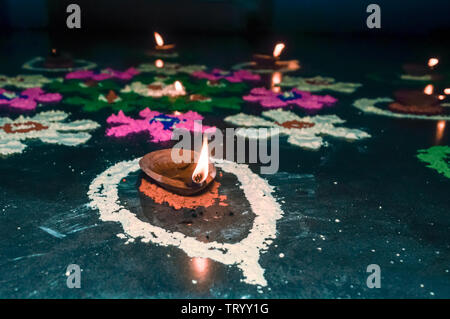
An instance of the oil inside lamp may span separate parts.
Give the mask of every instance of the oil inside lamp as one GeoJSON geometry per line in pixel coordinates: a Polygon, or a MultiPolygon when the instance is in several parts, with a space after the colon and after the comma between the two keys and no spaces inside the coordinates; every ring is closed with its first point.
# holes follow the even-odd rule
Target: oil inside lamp
{"type": "Polygon", "coordinates": [[[216,177],[216,170],[214,166],[209,160],[209,155],[207,137],[204,137],[203,144],[200,153],[191,150],[175,149],[183,160],[179,161],[174,161],[172,157],[172,149],[165,149],[152,152],[147,154],[140,160],[139,164],[142,170],[154,181],[162,187],[174,193],[185,196],[197,194],[206,188],[216,177]]]}
{"type": "Polygon", "coordinates": [[[164,44],[164,41],[162,37],[158,32],[154,32],[154,36],[156,44],[155,49],[158,50],[163,51],[167,51],[171,50],[176,46],[173,44],[164,44]]]}

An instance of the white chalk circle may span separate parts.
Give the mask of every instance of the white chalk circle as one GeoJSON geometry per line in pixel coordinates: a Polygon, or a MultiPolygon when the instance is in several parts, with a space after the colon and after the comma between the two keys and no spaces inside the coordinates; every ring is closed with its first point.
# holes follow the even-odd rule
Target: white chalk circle
{"type": "Polygon", "coordinates": [[[131,173],[139,171],[139,158],[133,160],[120,162],[107,169],[93,180],[89,188],[88,195],[91,201],[89,206],[100,211],[100,220],[118,222],[122,225],[124,234],[116,234],[120,237],[127,237],[131,243],[137,239],[145,243],[152,243],[164,246],[174,246],[180,248],[191,258],[196,257],[208,258],[227,265],[236,265],[243,273],[243,282],[254,285],[266,286],[267,282],[264,276],[264,270],[259,263],[260,254],[268,249],[270,244],[276,236],[276,221],[282,217],[283,213],[280,206],[272,195],[273,189],[263,178],[252,172],[248,166],[224,160],[215,160],[215,165],[224,171],[235,175],[238,179],[245,196],[249,202],[255,216],[254,222],[246,238],[237,243],[201,242],[193,237],[187,236],[179,232],[172,232],[139,219],[135,214],[121,205],[118,194],[118,184],[131,173]]]}
{"type": "Polygon", "coordinates": [[[381,103],[393,102],[394,100],[390,98],[377,98],[373,99],[364,98],[356,100],[352,105],[365,113],[369,113],[384,116],[395,118],[417,119],[424,120],[450,120],[450,115],[427,115],[409,114],[399,113],[393,112],[389,110],[382,109],[376,106],[376,104],[381,103]]]}
{"type": "Polygon", "coordinates": [[[49,68],[41,66],[36,66],[45,62],[45,58],[41,57],[36,57],[23,64],[22,68],[28,70],[44,72],[70,72],[80,70],[88,70],[97,67],[96,63],[80,59],[72,60],[76,66],[71,67],[59,68],[49,68]]]}

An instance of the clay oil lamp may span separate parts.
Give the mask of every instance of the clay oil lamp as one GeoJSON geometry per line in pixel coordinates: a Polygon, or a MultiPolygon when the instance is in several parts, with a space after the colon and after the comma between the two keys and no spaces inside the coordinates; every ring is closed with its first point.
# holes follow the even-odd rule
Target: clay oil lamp
{"type": "Polygon", "coordinates": [[[207,138],[205,136],[200,153],[190,150],[179,149],[179,154],[183,160],[176,162],[172,159],[172,149],[165,149],[152,152],[147,154],[140,160],[139,164],[142,170],[156,183],[163,188],[179,195],[187,196],[199,193],[205,189],[216,177],[216,170],[214,165],[210,162],[207,138]]]}
{"type": "MultiPolygon", "coordinates": [[[[154,36],[155,44],[154,49],[148,52],[149,55],[153,56],[166,57],[168,58],[177,56],[177,52],[175,52],[175,44],[165,44],[163,37],[157,32],[154,32],[154,36]]],[[[156,62],[159,64],[163,61],[159,62],[156,62]]],[[[163,62],[162,65],[163,67],[163,62]]]]}
{"type": "Polygon", "coordinates": [[[430,84],[425,87],[423,91],[417,90],[401,90],[394,92],[396,102],[390,104],[389,109],[395,112],[404,113],[414,114],[433,115],[441,114],[444,110],[442,106],[440,105],[441,99],[438,95],[434,94],[434,86],[430,84]]]}
{"type": "Polygon", "coordinates": [[[51,69],[66,68],[70,68],[74,66],[74,62],[72,58],[69,55],[60,53],[57,49],[53,48],[45,59],[44,64],[45,67],[51,69]]]}
{"type": "Polygon", "coordinates": [[[285,43],[279,43],[275,45],[272,55],[258,54],[253,55],[252,67],[255,69],[281,70],[286,70],[293,71],[299,69],[299,64],[297,60],[284,61],[280,60],[280,56],[285,47],[285,43]]]}
{"type": "Polygon", "coordinates": [[[402,77],[406,78],[411,77],[426,80],[438,80],[442,77],[435,73],[435,71],[439,62],[439,58],[429,58],[426,65],[422,64],[408,63],[403,65],[403,70],[408,75],[402,77]]]}

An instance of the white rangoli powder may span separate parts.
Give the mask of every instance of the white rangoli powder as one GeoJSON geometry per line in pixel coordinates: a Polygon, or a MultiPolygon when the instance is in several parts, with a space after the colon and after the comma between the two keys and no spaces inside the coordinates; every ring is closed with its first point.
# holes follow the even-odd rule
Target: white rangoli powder
{"type": "Polygon", "coordinates": [[[250,139],[266,139],[272,136],[281,135],[288,136],[288,143],[307,149],[316,150],[322,146],[327,145],[323,138],[324,135],[331,136],[348,140],[358,140],[370,137],[370,134],[358,129],[353,129],[341,126],[334,126],[346,122],[335,115],[309,116],[301,117],[290,111],[280,109],[276,109],[262,112],[262,117],[241,113],[226,117],[224,121],[240,126],[236,131],[236,135],[250,139]],[[260,127],[278,128],[275,130],[262,131],[266,134],[261,134],[260,127]],[[286,125],[286,123],[296,124],[301,127],[286,125]]]}
{"type": "Polygon", "coordinates": [[[251,171],[247,165],[223,160],[215,160],[215,165],[224,171],[235,175],[241,183],[240,187],[250,204],[253,211],[256,216],[252,227],[247,237],[237,243],[200,242],[196,238],[185,235],[179,232],[172,232],[139,219],[136,215],[120,204],[117,187],[121,180],[131,173],[139,170],[139,158],[133,160],[120,162],[111,167],[96,177],[91,184],[88,193],[91,207],[99,210],[101,220],[118,222],[122,225],[124,233],[129,239],[140,239],[141,242],[157,244],[163,246],[174,246],[180,248],[190,257],[197,257],[208,258],[227,265],[235,265],[243,271],[243,282],[255,285],[266,286],[267,282],[264,276],[264,270],[259,263],[260,254],[268,249],[271,242],[276,236],[276,221],[282,217],[283,213],[280,206],[272,195],[273,189],[264,179],[251,171]]]}
{"type": "Polygon", "coordinates": [[[6,117],[0,117],[0,155],[9,155],[23,152],[27,146],[24,141],[32,139],[37,139],[45,143],[57,144],[69,146],[76,146],[86,142],[92,137],[87,131],[92,131],[100,126],[97,122],[90,120],[65,121],[70,114],[62,111],[47,111],[38,113],[31,117],[21,115],[16,120],[6,117]]]}
{"type": "Polygon", "coordinates": [[[352,105],[366,113],[370,113],[385,116],[396,118],[418,119],[431,120],[450,120],[450,115],[425,115],[411,114],[397,113],[374,106],[379,103],[384,103],[393,102],[392,98],[377,98],[373,99],[363,98],[355,101],[352,105]]]}

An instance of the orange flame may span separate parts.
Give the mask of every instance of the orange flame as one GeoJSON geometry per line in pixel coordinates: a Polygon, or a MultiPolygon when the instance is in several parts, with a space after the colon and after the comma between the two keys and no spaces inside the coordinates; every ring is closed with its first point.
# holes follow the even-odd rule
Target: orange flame
{"type": "Polygon", "coordinates": [[[175,81],[174,83],[175,89],[178,93],[179,92],[183,91],[183,86],[181,82],[179,81],[175,81]]]}
{"type": "Polygon", "coordinates": [[[435,58],[430,58],[428,61],[428,66],[431,68],[435,66],[439,63],[439,59],[435,58]]]}
{"type": "Polygon", "coordinates": [[[173,114],[177,116],[181,115],[181,112],[177,111],[174,111],[173,114]]]}
{"type": "Polygon", "coordinates": [[[157,46],[162,46],[164,45],[164,41],[162,37],[158,32],[154,32],[154,36],[157,46]]]}
{"type": "Polygon", "coordinates": [[[198,161],[195,169],[192,175],[192,179],[195,183],[200,184],[204,182],[207,178],[209,171],[209,155],[208,140],[207,136],[204,136],[202,147],[198,161]]]}
{"type": "Polygon", "coordinates": [[[444,94],[449,95],[450,95],[450,88],[445,88],[444,90],[444,94]]]}
{"type": "Polygon", "coordinates": [[[434,90],[434,86],[432,84],[428,84],[425,88],[424,90],[424,94],[431,95],[432,95],[434,90]]]}
{"type": "Polygon", "coordinates": [[[279,43],[275,45],[273,52],[273,57],[278,58],[285,47],[285,44],[283,43],[279,43]]]}
{"type": "Polygon", "coordinates": [[[444,100],[445,99],[445,95],[439,95],[438,98],[440,100],[444,100]]]}
{"type": "Polygon", "coordinates": [[[158,58],[155,62],[155,66],[158,68],[162,68],[164,67],[164,63],[163,60],[159,59],[158,58]]]}

